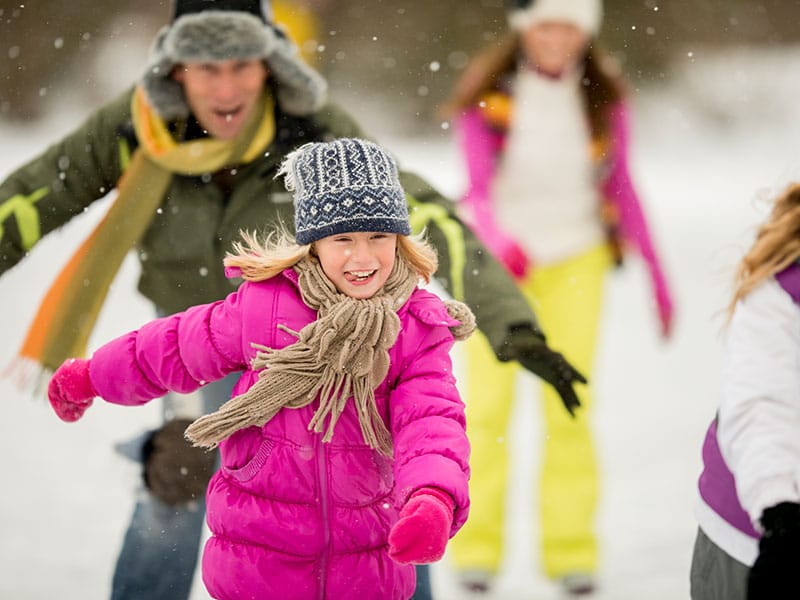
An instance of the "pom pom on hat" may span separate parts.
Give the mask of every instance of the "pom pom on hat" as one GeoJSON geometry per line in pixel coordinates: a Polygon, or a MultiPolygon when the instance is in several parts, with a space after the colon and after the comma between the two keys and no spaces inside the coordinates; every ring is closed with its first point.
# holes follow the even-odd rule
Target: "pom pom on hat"
{"type": "Polygon", "coordinates": [[[545,22],[567,22],[575,25],[592,36],[596,36],[599,32],[602,21],[602,0],[516,0],[508,16],[509,24],[514,31],[522,31],[533,25],[545,22]]]}

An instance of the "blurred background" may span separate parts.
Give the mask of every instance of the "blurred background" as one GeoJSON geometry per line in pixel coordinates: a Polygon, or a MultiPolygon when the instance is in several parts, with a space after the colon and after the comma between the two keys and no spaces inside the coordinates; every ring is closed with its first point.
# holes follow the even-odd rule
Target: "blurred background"
{"type": "MultiPolygon", "coordinates": [[[[724,326],[722,311],[729,299],[732,271],[775,195],[790,181],[800,180],[800,0],[668,0],[606,0],[601,43],[616,58],[630,83],[633,124],[631,170],[676,297],[677,320],[673,339],[666,344],[659,338],[645,270],[635,259],[610,278],[598,353],[596,430],[603,475],[603,493],[598,517],[602,566],[597,600],[679,600],[688,598],[688,570],[696,525],[692,514],[703,433],[716,408],[724,326]]],[[[98,403],[87,418],[71,426],[57,421],[46,402],[31,400],[6,377],[0,377],[0,395],[6,409],[0,423],[0,453],[5,457],[4,486],[0,502],[0,598],[86,600],[107,599],[113,567],[139,482],[139,467],[112,449],[159,422],[157,403],[133,411],[98,403]]],[[[507,30],[502,0],[273,0],[275,13],[303,36],[303,54],[328,77],[332,96],[354,114],[367,132],[394,151],[406,167],[417,171],[454,199],[464,190],[464,173],[449,125],[436,112],[472,53],[501,36],[507,30]]],[[[141,75],[150,43],[171,12],[166,0],[0,1],[0,178],[78,125],[91,111],[129,86],[141,75]]],[[[515,600],[552,600],[557,593],[541,576],[537,561],[536,524],[530,517],[542,434],[537,402],[519,402],[508,440],[515,476],[507,510],[511,538],[496,598],[515,600]]],[[[0,373],[11,361],[42,294],[64,260],[102,214],[105,200],[39,243],[21,265],[0,277],[0,373]]],[[[95,346],[152,318],[152,307],[134,292],[138,266],[129,259],[117,278],[90,344],[95,346]]],[[[445,561],[433,567],[436,600],[461,600],[445,561]]],[[[192,600],[208,599],[198,576],[192,600]]],[[[519,384],[531,392],[532,379],[519,384]]]]}
{"type": "MultiPolygon", "coordinates": [[[[308,31],[304,52],[329,77],[335,94],[379,101],[390,99],[397,129],[427,128],[453,81],[473,51],[494,40],[506,30],[504,0],[278,0],[275,10],[293,25],[305,20],[304,11],[313,11],[317,18],[316,31],[308,31]]],[[[37,119],[50,110],[52,103],[98,104],[124,87],[141,71],[145,53],[155,32],[170,16],[169,2],[162,0],[117,0],[111,4],[84,0],[63,2],[0,1],[0,120],[15,121],[37,119]]],[[[710,54],[738,52],[742,47],[775,50],[800,42],[800,3],[796,0],[710,0],[695,2],[688,0],[607,0],[601,42],[615,55],[636,89],[667,84],[690,64],[710,54]]]]}

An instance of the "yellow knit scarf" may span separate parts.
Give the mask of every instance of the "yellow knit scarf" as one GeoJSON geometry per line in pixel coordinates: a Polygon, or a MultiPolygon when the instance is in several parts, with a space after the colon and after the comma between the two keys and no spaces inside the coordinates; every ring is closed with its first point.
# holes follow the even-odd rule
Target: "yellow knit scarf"
{"type": "Polygon", "coordinates": [[[118,184],[118,194],[108,212],[71,258],[46,293],[18,355],[25,361],[33,361],[47,372],[56,369],[66,358],[85,356],[89,338],[110,286],[126,254],[142,237],[161,203],[174,173],[197,175],[253,160],[268,146],[274,136],[275,127],[272,97],[267,92],[263,96],[259,110],[255,110],[236,139],[229,142],[210,138],[176,143],[163,122],[153,110],[141,88],[136,88],[132,98],[132,113],[135,130],[140,144],[118,184]]]}

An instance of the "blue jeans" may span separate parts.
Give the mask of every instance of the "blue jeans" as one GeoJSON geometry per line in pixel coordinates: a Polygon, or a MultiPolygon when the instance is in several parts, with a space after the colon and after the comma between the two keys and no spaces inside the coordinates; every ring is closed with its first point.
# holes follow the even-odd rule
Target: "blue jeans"
{"type": "Polygon", "coordinates": [[[416,588],[411,600],[432,600],[432,591],[430,577],[430,570],[429,565],[416,565],[416,588]]]}
{"type": "MultiPolygon", "coordinates": [[[[205,503],[204,499],[178,506],[166,505],[145,491],[137,502],[117,561],[112,583],[111,600],[185,600],[189,598],[198,556],[205,515],[205,503]]],[[[239,374],[234,373],[221,380],[209,384],[200,390],[204,414],[215,411],[228,399],[239,374]]],[[[169,396],[164,399],[165,406],[171,402],[169,396]]]]}

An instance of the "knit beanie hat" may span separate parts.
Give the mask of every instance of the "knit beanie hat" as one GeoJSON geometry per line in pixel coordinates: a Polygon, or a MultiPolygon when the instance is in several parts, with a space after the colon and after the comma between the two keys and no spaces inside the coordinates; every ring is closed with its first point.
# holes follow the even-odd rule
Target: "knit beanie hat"
{"type": "Polygon", "coordinates": [[[380,232],[410,235],[410,228],[408,210],[404,191],[399,181],[396,163],[382,148],[374,143],[359,139],[339,139],[329,142],[315,142],[306,144],[288,154],[279,171],[279,175],[285,175],[286,189],[294,193],[295,219],[295,237],[298,244],[305,245],[330,235],[352,232],[380,232]]]}
{"type": "Polygon", "coordinates": [[[281,109],[287,113],[299,116],[311,114],[321,107],[325,100],[327,84],[323,77],[301,59],[296,46],[272,20],[268,0],[174,0],[172,22],[160,30],[151,49],[147,69],[140,82],[150,102],[163,120],[186,118],[190,113],[182,85],[172,79],[171,72],[177,64],[187,62],[213,62],[234,59],[262,58],[267,62],[271,76],[277,84],[277,100],[281,109]]]}
{"type": "Polygon", "coordinates": [[[546,22],[567,22],[575,25],[593,37],[599,33],[602,20],[602,0],[514,0],[508,17],[511,28],[516,31],[522,31],[536,24],[546,22]]]}

